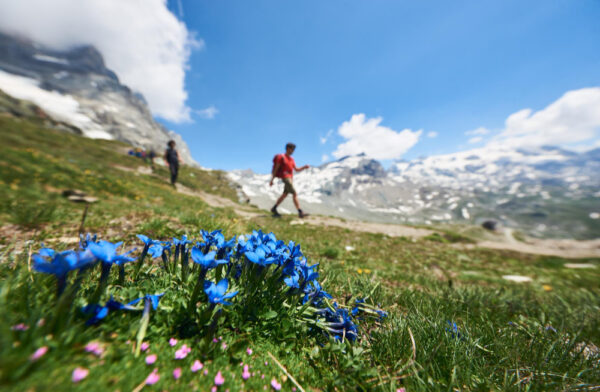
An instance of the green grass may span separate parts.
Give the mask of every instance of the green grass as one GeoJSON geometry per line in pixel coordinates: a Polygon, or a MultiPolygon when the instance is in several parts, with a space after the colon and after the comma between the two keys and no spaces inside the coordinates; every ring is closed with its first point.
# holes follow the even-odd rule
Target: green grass
{"type": "MultiPolygon", "coordinates": [[[[457,249],[452,242],[471,242],[481,234],[477,230],[444,228],[438,234],[415,241],[336,228],[289,224],[291,217],[275,220],[265,216],[243,220],[230,209],[213,208],[197,198],[174,192],[162,167],[155,177],[117,169],[115,165],[134,169],[145,163],[124,153],[126,146],[116,142],[91,140],[45,128],[39,119],[0,117],[0,194],[4,195],[0,209],[0,310],[0,389],[5,390],[134,390],[155,366],[161,370],[161,381],[147,390],[209,390],[219,369],[227,380],[222,390],[261,390],[274,377],[281,382],[284,375],[267,353],[271,352],[306,390],[371,390],[394,391],[403,385],[408,391],[491,390],[571,390],[600,384],[599,358],[586,358],[580,354],[582,342],[600,345],[600,259],[579,260],[597,265],[595,269],[577,270],[563,268],[569,260],[482,249],[457,249]],[[143,356],[136,358],[131,351],[139,323],[139,314],[119,313],[96,327],[87,327],[78,311],[70,312],[69,328],[52,336],[38,321],[52,319],[54,290],[52,278],[28,271],[28,253],[38,250],[42,241],[59,249],[73,248],[64,241],[77,235],[83,207],[61,198],[60,191],[69,188],[81,189],[100,199],[89,210],[85,228],[108,240],[124,240],[127,246],[140,246],[134,234],[143,233],[164,240],[184,234],[197,238],[199,229],[222,229],[227,238],[257,229],[275,233],[280,240],[299,242],[310,263],[319,263],[322,284],[341,304],[352,297],[372,293],[372,299],[390,314],[378,327],[361,331],[361,340],[353,345],[319,341],[309,331],[275,323],[220,326],[219,333],[228,348],[200,353],[200,337],[180,326],[177,310],[189,295],[189,286],[163,273],[159,265],[143,270],[141,282],[133,282],[129,268],[124,286],[110,285],[109,292],[122,301],[147,293],[168,291],[156,312],[152,315],[146,341],[159,359],[154,366],[145,365],[143,356]],[[192,355],[175,362],[168,338],[175,336],[193,348],[192,355]],[[84,352],[83,346],[94,339],[107,346],[102,359],[84,352]],[[78,385],[70,381],[71,373],[77,365],[90,369],[90,375],[78,385]],[[501,279],[505,274],[532,276],[531,284],[516,284],[501,279]],[[189,368],[194,359],[201,359],[209,375],[189,372],[189,368]],[[27,358],[43,344],[51,349],[36,363],[27,358]],[[240,362],[248,363],[256,374],[242,383],[240,362]],[[170,372],[177,366],[183,367],[183,377],[175,382],[170,372]],[[456,322],[460,337],[449,331],[448,321],[456,322]],[[20,322],[31,327],[26,331],[10,330],[20,322]],[[252,346],[252,357],[244,351],[252,346]]],[[[235,190],[224,179],[223,173],[182,168],[181,179],[186,186],[235,200],[235,190]]],[[[93,289],[94,279],[84,281],[83,294],[93,289]]],[[[283,383],[283,390],[292,390],[290,379],[283,383]]],[[[86,304],[83,296],[76,298],[77,307],[86,304]]]]}

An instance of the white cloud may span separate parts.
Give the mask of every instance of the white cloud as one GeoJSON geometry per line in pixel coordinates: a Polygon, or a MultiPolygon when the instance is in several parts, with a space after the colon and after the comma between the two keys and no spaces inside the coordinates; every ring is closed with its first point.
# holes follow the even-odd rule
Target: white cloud
{"type": "Polygon", "coordinates": [[[484,138],[480,136],[477,136],[470,138],[468,141],[469,144],[473,144],[480,143],[483,139],[484,138]]]}
{"type": "Polygon", "coordinates": [[[478,135],[485,135],[491,132],[487,129],[483,127],[479,127],[479,128],[465,132],[465,135],[473,136],[478,135]]]}
{"type": "Polygon", "coordinates": [[[321,137],[320,138],[320,143],[323,144],[327,143],[327,142],[330,138],[332,135],[334,131],[333,129],[330,129],[325,136],[321,137]]]}
{"type": "Polygon", "coordinates": [[[168,10],[166,0],[20,0],[0,2],[0,27],[3,31],[27,36],[37,42],[58,49],[66,49],[79,45],[91,44],[101,52],[108,67],[116,72],[122,82],[145,96],[153,113],[165,119],[177,122],[190,120],[190,109],[186,106],[185,73],[191,50],[203,46],[202,41],[197,40],[181,21],[168,10]]]}
{"type": "Polygon", "coordinates": [[[436,138],[438,136],[438,132],[432,131],[431,131],[426,134],[426,136],[429,138],[436,138]]]}
{"type": "Polygon", "coordinates": [[[198,110],[193,111],[200,117],[206,119],[213,119],[219,112],[219,110],[213,105],[212,105],[207,108],[199,110],[198,110]]]}
{"type": "Polygon", "coordinates": [[[323,154],[321,158],[321,161],[324,162],[328,161],[329,160],[329,156],[327,154],[323,154]]]}
{"type": "Polygon", "coordinates": [[[344,122],[338,129],[338,134],[347,140],[347,141],[339,145],[332,155],[338,158],[348,155],[352,155],[363,153],[375,159],[396,159],[400,157],[417,143],[423,130],[413,131],[409,129],[405,129],[399,132],[387,127],[381,126],[382,117],[367,119],[365,114],[354,114],[349,121],[344,122]]]}
{"type": "Polygon", "coordinates": [[[496,136],[492,139],[488,145],[493,146],[522,147],[552,145],[567,147],[573,146],[583,142],[588,142],[591,148],[600,136],[600,86],[569,91],[557,100],[541,110],[534,112],[530,109],[524,109],[510,115],[505,122],[505,128],[496,136]]]}

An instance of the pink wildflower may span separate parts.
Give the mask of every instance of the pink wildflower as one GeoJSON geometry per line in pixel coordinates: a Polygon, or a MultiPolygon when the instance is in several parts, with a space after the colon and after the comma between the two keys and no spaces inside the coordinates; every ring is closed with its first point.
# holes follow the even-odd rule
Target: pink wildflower
{"type": "Polygon", "coordinates": [[[249,346],[246,351],[246,352],[248,355],[252,355],[253,351],[249,346]]]}
{"type": "Polygon", "coordinates": [[[103,354],[104,350],[104,349],[100,343],[96,342],[89,342],[84,348],[85,351],[89,353],[93,353],[95,355],[99,357],[103,354]]]}
{"type": "Polygon", "coordinates": [[[222,350],[226,350],[228,346],[227,345],[224,341],[221,346],[222,350]]]}
{"type": "Polygon", "coordinates": [[[261,379],[264,379],[265,377],[265,376],[263,373],[261,376],[261,379]]]}
{"type": "Polygon", "coordinates": [[[175,352],[175,359],[182,359],[186,357],[191,352],[191,348],[186,345],[187,344],[183,344],[182,347],[175,352]]]}
{"type": "Polygon", "coordinates": [[[146,351],[150,346],[148,342],[142,342],[140,346],[140,350],[142,351],[146,351]]]}
{"type": "Polygon", "coordinates": [[[25,331],[29,329],[29,328],[30,327],[23,323],[19,323],[11,327],[11,330],[18,331],[25,331]]]}
{"type": "Polygon", "coordinates": [[[157,355],[155,354],[150,354],[152,355],[148,355],[145,360],[146,364],[150,365],[155,363],[157,359],[157,355]]]}
{"type": "Polygon", "coordinates": [[[191,371],[195,373],[203,368],[203,364],[198,360],[195,360],[191,367],[191,371]]]}
{"type": "Polygon", "coordinates": [[[395,391],[398,392],[406,392],[406,389],[403,387],[399,388],[395,391]]]}
{"type": "Polygon", "coordinates": [[[158,370],[156,367],[147,377],[145,381],[145,384],[148,385],[152,385],[159,381],[160,379],[160,375],[158,374],[158,370]]]}
{"type": "Polygon", "coordinates": [[[48,350],[48,348],[47,346],[43,346],[39,348],[30,356],[30,360],[34,361],[39,359],[40,358],[45,355],[48,350]]]}
{"type": "Polygon", "coordinates": [[[208,371],[206,368],[203,373],[204,375],[208,375],[208,371]]]}
{"type": "Polygon", "coordinates": [[[246,380],[249,378],[250,378],[251,374],[250,374],[248,365],[245,365],[243,370],[242,377],[245,381],[246,380]]]}
{"type": "Polygon", "coordinates": [[[180,378],[182,373],[182,369],[180,367],[173,369],[173,376],[175,380],[179,379],[180,378]]]}
{"type": "Polygon", "coordinates": [[[169,341],[170,346],[175,346],[178,342],[178,340],[174,338],[170,338],[169,341]]]}
{"type": "Polygon", "coordinates": [[[279,383],[277,381],[274,377],[271,381],[271,386],[274,390],[278,391],[281,390],[282,385],[279,383]]]}
{"type": "Polygon", "coordinates": [[[84,368],[78,367],[77,367],[73,370],[72,375],[72,381],[73,383],[77,383],[87,377],[89,373],[89,370],[84,368]]]}
{"type": "Polygon", "coordinates": [[[215,343],[217,343],[219,341],[215,338],[213,338],[212,342],[215,343]]]}
{"type": "Polygon", "coordinates": [[[216,392],[217,391],[217,387],[215,386],[214,385],[211,389],[211,392],[216,392]]]}
{"type": "Polygon", "coordinates": [[[218,386],[222,385],[225,381],[225,379],[221,373],[219,370],[214,379],[214,381],[215,385],[218,386]]]}

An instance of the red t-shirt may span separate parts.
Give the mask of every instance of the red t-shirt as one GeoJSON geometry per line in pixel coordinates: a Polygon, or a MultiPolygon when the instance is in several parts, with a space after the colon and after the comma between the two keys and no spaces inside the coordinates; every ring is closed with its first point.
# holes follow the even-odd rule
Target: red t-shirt
{"type": "Polygon", "coordinates": [[[281,178],[293,178],[293,171],[296,165],[294,159],[290,156],[285,155],[287,154],[279,154],[274,157],[273,161],[274,165],[278,163],[280,165],[278,170],[275,174],[276,177],[281,178]]]}

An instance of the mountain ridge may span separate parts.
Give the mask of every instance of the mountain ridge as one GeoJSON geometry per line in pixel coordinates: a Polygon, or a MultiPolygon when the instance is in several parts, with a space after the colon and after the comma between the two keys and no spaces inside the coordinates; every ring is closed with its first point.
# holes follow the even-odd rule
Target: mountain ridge
{"type": "Polygon", "coordinates": [[[44,47],[26,38],[14,36],[0,32],[0,88],[13,97],[30,101],[39,106],[49,115],[57,120],[70,124],[79,129],[84,136],[95,138],[113,138],[147,150],[153,150],[160,153],[171,139],[176,141],[180,155],[185,163],[197,166],[185,142],[180,135],[167,129],[154,119],[143,96],[121,83],[116,73],[106,67],[101,53],[92,46],[86,45],[63,51],[44,47]]]}

